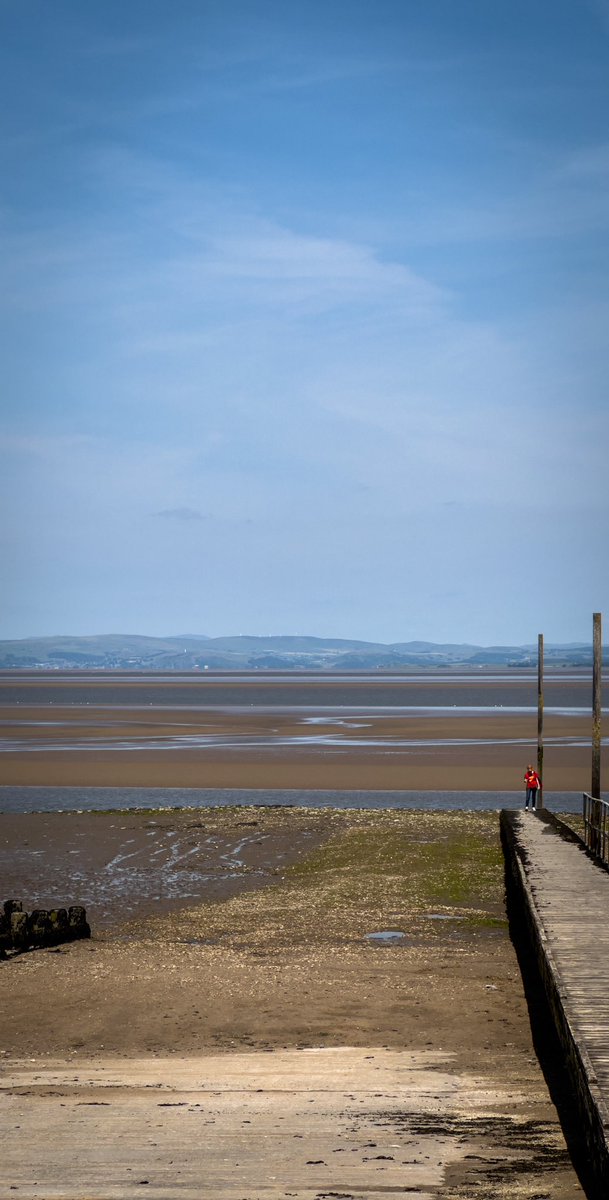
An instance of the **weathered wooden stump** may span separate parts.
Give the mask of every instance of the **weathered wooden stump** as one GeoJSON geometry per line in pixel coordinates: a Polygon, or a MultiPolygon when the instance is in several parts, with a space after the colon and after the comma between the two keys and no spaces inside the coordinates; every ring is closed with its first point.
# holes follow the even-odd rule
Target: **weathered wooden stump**
{"type": "Polygon", "coordinates": [[[28,914],[19,910],[15,910],[11,915],[10,924],[11,944],[13,949],[21,951],[27,949],[30,944],[30,924],[28,914]]]}
{"type": "Polygon", "coordinates": [[[66,908],[52,909],[49,914],[50,934],[53,944],[58,944],[69,939],[69,929],[68,914],[66,908]]]}
{"type": "Polygon", "coordinates": [[[34,910],[31,915],[30,922],[30,944],[37,948],[51,944],[51,928],[49,914],[48,910],[34,910]]]}
{"type": "Polygon", "coordinates": [[[91,935],[91,930],[86,918],[86,911],[84,907],[79,905],[69,906],[68,913],[68,928],[67,937],[73,940],[81,938],[89,938],[91,935]]]}
{"type": "Polygon", "coordinates": [[[73,940],[91,937],[91,930],[86,918],[86,909],[80,905],[73,905],[68,908],[62,907],[50,910],[34,910],[30,915],[24,912],[21,901],[7,900],[0,909],[0,959],[6,958],[9,950],[21,951],[31,947],[36,948],[55,945],[73,940]]]}
{"type": "Polygon", "coordinates": [[[0,959],[6,958],[6,953],[12,946],[10,923],[4,912],[0,913],[0,959]]]}

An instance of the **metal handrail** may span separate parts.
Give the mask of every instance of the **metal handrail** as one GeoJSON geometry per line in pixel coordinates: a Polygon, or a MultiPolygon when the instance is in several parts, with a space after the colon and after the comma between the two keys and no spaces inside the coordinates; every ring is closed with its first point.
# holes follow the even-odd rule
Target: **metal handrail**
{"type": "Polygon", "coordinates": [[[609,802],[596,798],[584,792],[583,797],[584,838],[586,846],[592,854],[601,859],[605,864],[609,865],[609,802]]]}

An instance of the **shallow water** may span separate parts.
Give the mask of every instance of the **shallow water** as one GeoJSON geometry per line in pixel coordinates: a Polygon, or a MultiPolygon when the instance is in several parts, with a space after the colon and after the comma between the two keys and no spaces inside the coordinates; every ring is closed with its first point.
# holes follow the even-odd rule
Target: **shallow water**
{"type": "MultiPolygon", "coordinates": [[[[409,734],[408,721],[424,716],[433,719],[475,716],[532,714],[535,709],[496,706],[488,707],[377,708],[373,711],[356,708],[326,708],[324,714],[304,715],[308,709],[298,706],[258,709],[259,713],[288,717],[300,731],[286,733],[275,727],[261,732],[231,730],[219,731],[184,720],[177,721],[163,714],[175,712],[154,706],[148,719],[134,722],[146,726],[145,736],[120,736],[123,719],[99,718],[99,709],[90,726],[80,720],[76,726],[71,719],[36,720],[12,718],[3,722],[4,728],[11,731],[10,737],[0,737],[0,752],[34,754],[72,751],[82,753],[153,752],[228,749],[233,755],[253,750],[278,750],[307,747],[342,747],[365,749],[383,749],[387,753],[407,751],[411,748],[510,745],[530,746],[530,736],[451,736],[444,733],[414,737],[409,734]],[[403,735],[387,734],[381,724],[386,717],[397,715],[404,729],[403,735]],[[173,725],[171,732],[151,733],[152,716],[158,720],[162,713],[164,726],[173,725]],[[53,730],[52,735],[35,740],[31,729],[53,730]],[[101,735],[100,728],[110,732],[101,735]]],[[[570,732],[546,735],[546,746],[582,747],[590,744],[590,735],[570,732]]],[[[585,715],[585,709],[548,709],[545,714],[564,717],[585,715]]],[[[230,713],[250,715],[250,709],[234,706],[230,713]]],[[[219,708],[214,713],[229,711],[219,708]]]]}
{"type": "Polygon", "coordinates": [[[364,935],[365,939],[372,942],[382,944],[395,944],[406,940],[406,934],[401,931],[393,930],[386,930],[384,931],[372,932],[364,935]]]}
{"type": "MultiPolygon", "coordinates": [[[[116,707],[218,707],[258,709],[275,705],[311,707],[321,712],[328,706],[344,706],[371,709],[402,707],[528,707],[536,705],[537,695],[536,671],[507,670],[503,673],[481,669],[469,673],[438,670],[425,673],[313,674],[296,672],[286,675],[271,673],[164,675],[121,676],[99,673],[76,673],[64,675],[17,674],[0,676],[0,706],[25,705],[85,705],[116,707]]],[[[544,682],[546,706],[587,709],[591,704],[591,671],[548,670],[544,682]]],[[[602,702],[609,704],[609,684],[604,681],[602,702]]]]}
{"type": "MultiPolygon", "coordinates": [[[[355,791],[280,789],[234,789],[111,787],[47,787],[37,786],[17,787],[1,786],[0,791],[0,813],[125,810],[131,809],[208,808],[231,806],[294,807],[347,809],[352,808],[377,809],[466,810],[479,811],[523,807],[524,793],[520,791],[481,792],[467,791],[355,791]]],[[[581,792],[548,792],[545,797],[546,807],[557,812],[580,812],[582,803],[581,792]]]]}

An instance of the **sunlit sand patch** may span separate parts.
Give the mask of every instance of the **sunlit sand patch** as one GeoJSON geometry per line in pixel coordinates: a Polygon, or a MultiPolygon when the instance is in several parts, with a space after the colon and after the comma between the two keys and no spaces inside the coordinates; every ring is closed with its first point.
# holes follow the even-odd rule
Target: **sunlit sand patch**
{"type": "Polygon", "coordinates": [[[245,1196],[368,1197],[407,1193],[422,1200],[443,1194],[447,1170],[460,1169],[480,1180],[501,1161],[504,1182],[512,1176],[515,1187],[502,1195],[530,1195],[530,1186],[551,1169],[541,1150],[547,1150],[548,1127],[532,1118],[525,1096],[490,1078],[485,1079],[453,1070],[449,1056],[437,1051],[391,1052],[374,1046],[225,1054],[183,1058],[56,1062],[10,1062],[4,1070],[1,1101],[6,1124],[19,1127],[19,1135],[8,1140],[3,1155],[4,1188],[18,1190],[18,1195],[81,1200],[82,1196],[118,1200],[142,1193],[161,1200],[172,1194],[189,1199],[204,1196],[241,1200],[245,1196]]]}

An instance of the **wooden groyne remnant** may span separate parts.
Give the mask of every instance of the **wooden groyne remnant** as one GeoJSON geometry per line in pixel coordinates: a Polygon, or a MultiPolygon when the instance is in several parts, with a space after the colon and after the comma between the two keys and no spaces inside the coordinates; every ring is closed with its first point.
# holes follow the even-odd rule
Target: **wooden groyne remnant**
{"type": "Polygon", "coordinates": [[[520,957],[525,986],[540,997],[539,1003],[529,1001],[533,1026],[544,1023],[542,1034],[554,1043],[553,1057],[561,1061],[567,1089],[566,1111],[576,1134],[571,1152],[589,1197],[609,1197],[609,870],[591,854],[581,839],[546,809],[536,813],[502,811],[501,829],[506,865],[506,887],[511,930],[520,957]]]}
{"type": "Polygon", "coordinates": [[[76,905],[45,910],[34,910],[30,913],[23,911],[22,901],[6,900],[0,912],[0,958],[6,958],[8,951],[22,951],[35,948],[48,947],[91,936],[91,930],[86,918],[86,911],[84,907],[76,905]]]}

